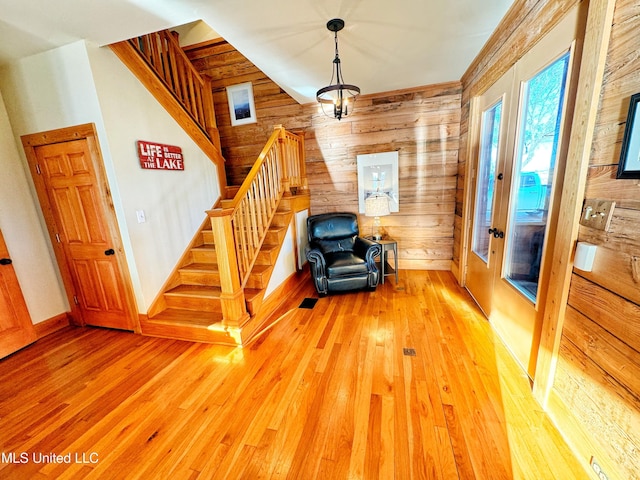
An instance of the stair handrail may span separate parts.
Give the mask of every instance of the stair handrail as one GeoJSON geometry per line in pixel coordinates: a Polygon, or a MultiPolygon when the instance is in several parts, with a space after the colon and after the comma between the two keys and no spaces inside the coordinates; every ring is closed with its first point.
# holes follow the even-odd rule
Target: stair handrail
{"type": "Polygon", "coordinates": [[[129,39],[128,42],[162,81],[202,130],[210,139],[220,149],[210,78],[199,73],[181,47],[177,38],[177,33],[164,30],[129,39]]]}
{"type": "Polygon", "coordinates": [[[245,180],[238,190],[233,199],[222,201],[219,208],[211,209],[208,213],[211,219],[222,290],[223,316],[228,324],[239,323],[247,316],[243,291],[280,201],[283,195],[291,195],[291,189],[305,188],[304,167],[304,150],[303,137],[286,131],[282,125],[277,125],[245,180]]]}

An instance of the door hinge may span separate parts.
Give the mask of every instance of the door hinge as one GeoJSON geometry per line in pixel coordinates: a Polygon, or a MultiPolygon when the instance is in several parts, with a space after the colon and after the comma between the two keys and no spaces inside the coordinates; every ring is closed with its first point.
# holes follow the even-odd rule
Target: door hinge
{"type": "Polygon", "coordinates": [[[41,170],[39,164],[36,164],[35,166],[37,174],[40,175],[41,175],[41,170]]]}
{"type": "Polygon", "coordinates": [[[75,305],[78,305],[79,303],[78,299],[76,295],[74,295],[73,298],[75,305]]]}
{"type": "Polygon", "coordinates": [[[61,241],[60,236],[57,232],[55,235],[55,237],[58,243],[62,242],[61,241]]]}

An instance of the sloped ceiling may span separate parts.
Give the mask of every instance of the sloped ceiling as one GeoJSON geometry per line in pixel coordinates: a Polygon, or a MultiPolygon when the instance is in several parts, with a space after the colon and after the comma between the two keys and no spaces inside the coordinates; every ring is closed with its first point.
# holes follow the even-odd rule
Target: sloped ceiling
{"type": "Polygon", "coordinates": [[[321,0],[120,0],[0,0],[0,63],[5,63],[83,39],[100,45],[104,45],[154,31],[171,28],[201,19],[235,47],[300,103],[314,102],[316,90],[330,82],[334,48],[333,33],[326,30],[326,21],[337,17],[345,20],[346,26],[337,36],[345,81],[359,86],[364,94],[414,87],[459,79],[512,4],[512,0],[321,0]]]}

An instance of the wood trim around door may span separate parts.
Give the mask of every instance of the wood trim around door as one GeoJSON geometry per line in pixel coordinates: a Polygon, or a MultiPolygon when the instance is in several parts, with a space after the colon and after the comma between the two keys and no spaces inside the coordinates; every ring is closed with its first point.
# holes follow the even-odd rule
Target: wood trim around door
{"type": "Polygon", "coordinates": [[[571,135],[569,143],[554,249],[552,253],[550,278],[545,302],[541,338],[533,389],[534,397],[546,408],[553,385],[569,291],[569,287],[573,266],[573,250],[578,237],[579,221],[581,214],[587,180],[588,169],[608,49],[615,5],[615,0],[591,0],[589,4],[585,37],[582,52],[571,135]]]}
{"type": "Polygon", "coordinates": [[[53,248],[63,281],[70,308],[70,320],[74,325],[85,326],[80,307],[75,303],[76,289],[68,260],[63,247],[56,237],[60,229],[56,222],[45,184],[40,174],[36,152],[37,147],[77,140],[86,140],[90,151],[97,184],[104,208],[104,220],[113,241],[113,247],[116,251],[117,262],[121,273],[119,281],[122,283],[130,325],[137,334],[141,332],[128,266],[125,260],[122,241],[106,175],[96,130],[94,124],[90,123],[22,136],[21,139],[53,248]]]}

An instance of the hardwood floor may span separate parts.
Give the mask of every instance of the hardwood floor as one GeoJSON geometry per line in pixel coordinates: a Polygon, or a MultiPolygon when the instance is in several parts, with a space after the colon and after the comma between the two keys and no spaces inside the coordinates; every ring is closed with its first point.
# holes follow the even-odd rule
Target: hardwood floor
{"type": "Polygon", "coordinates": [[[47,337],[0,362],[0,477],[7,479],[67,478],[216,479],[518,479],[583,479],[588,477],[532,397],[527,378],[495,336],[487,322],[449,272],[401,271],[399,286],[390,280],[375,291],[321,297],[313,309],[296,308],[304,298],[316,296],[307,277],[281,308],[279,323],[250,346],[243,349],[146,337],[112,330],[69,328],[47,337]],[[404,349],[413,349],[416,356],[406,355],[404,349]]]}

